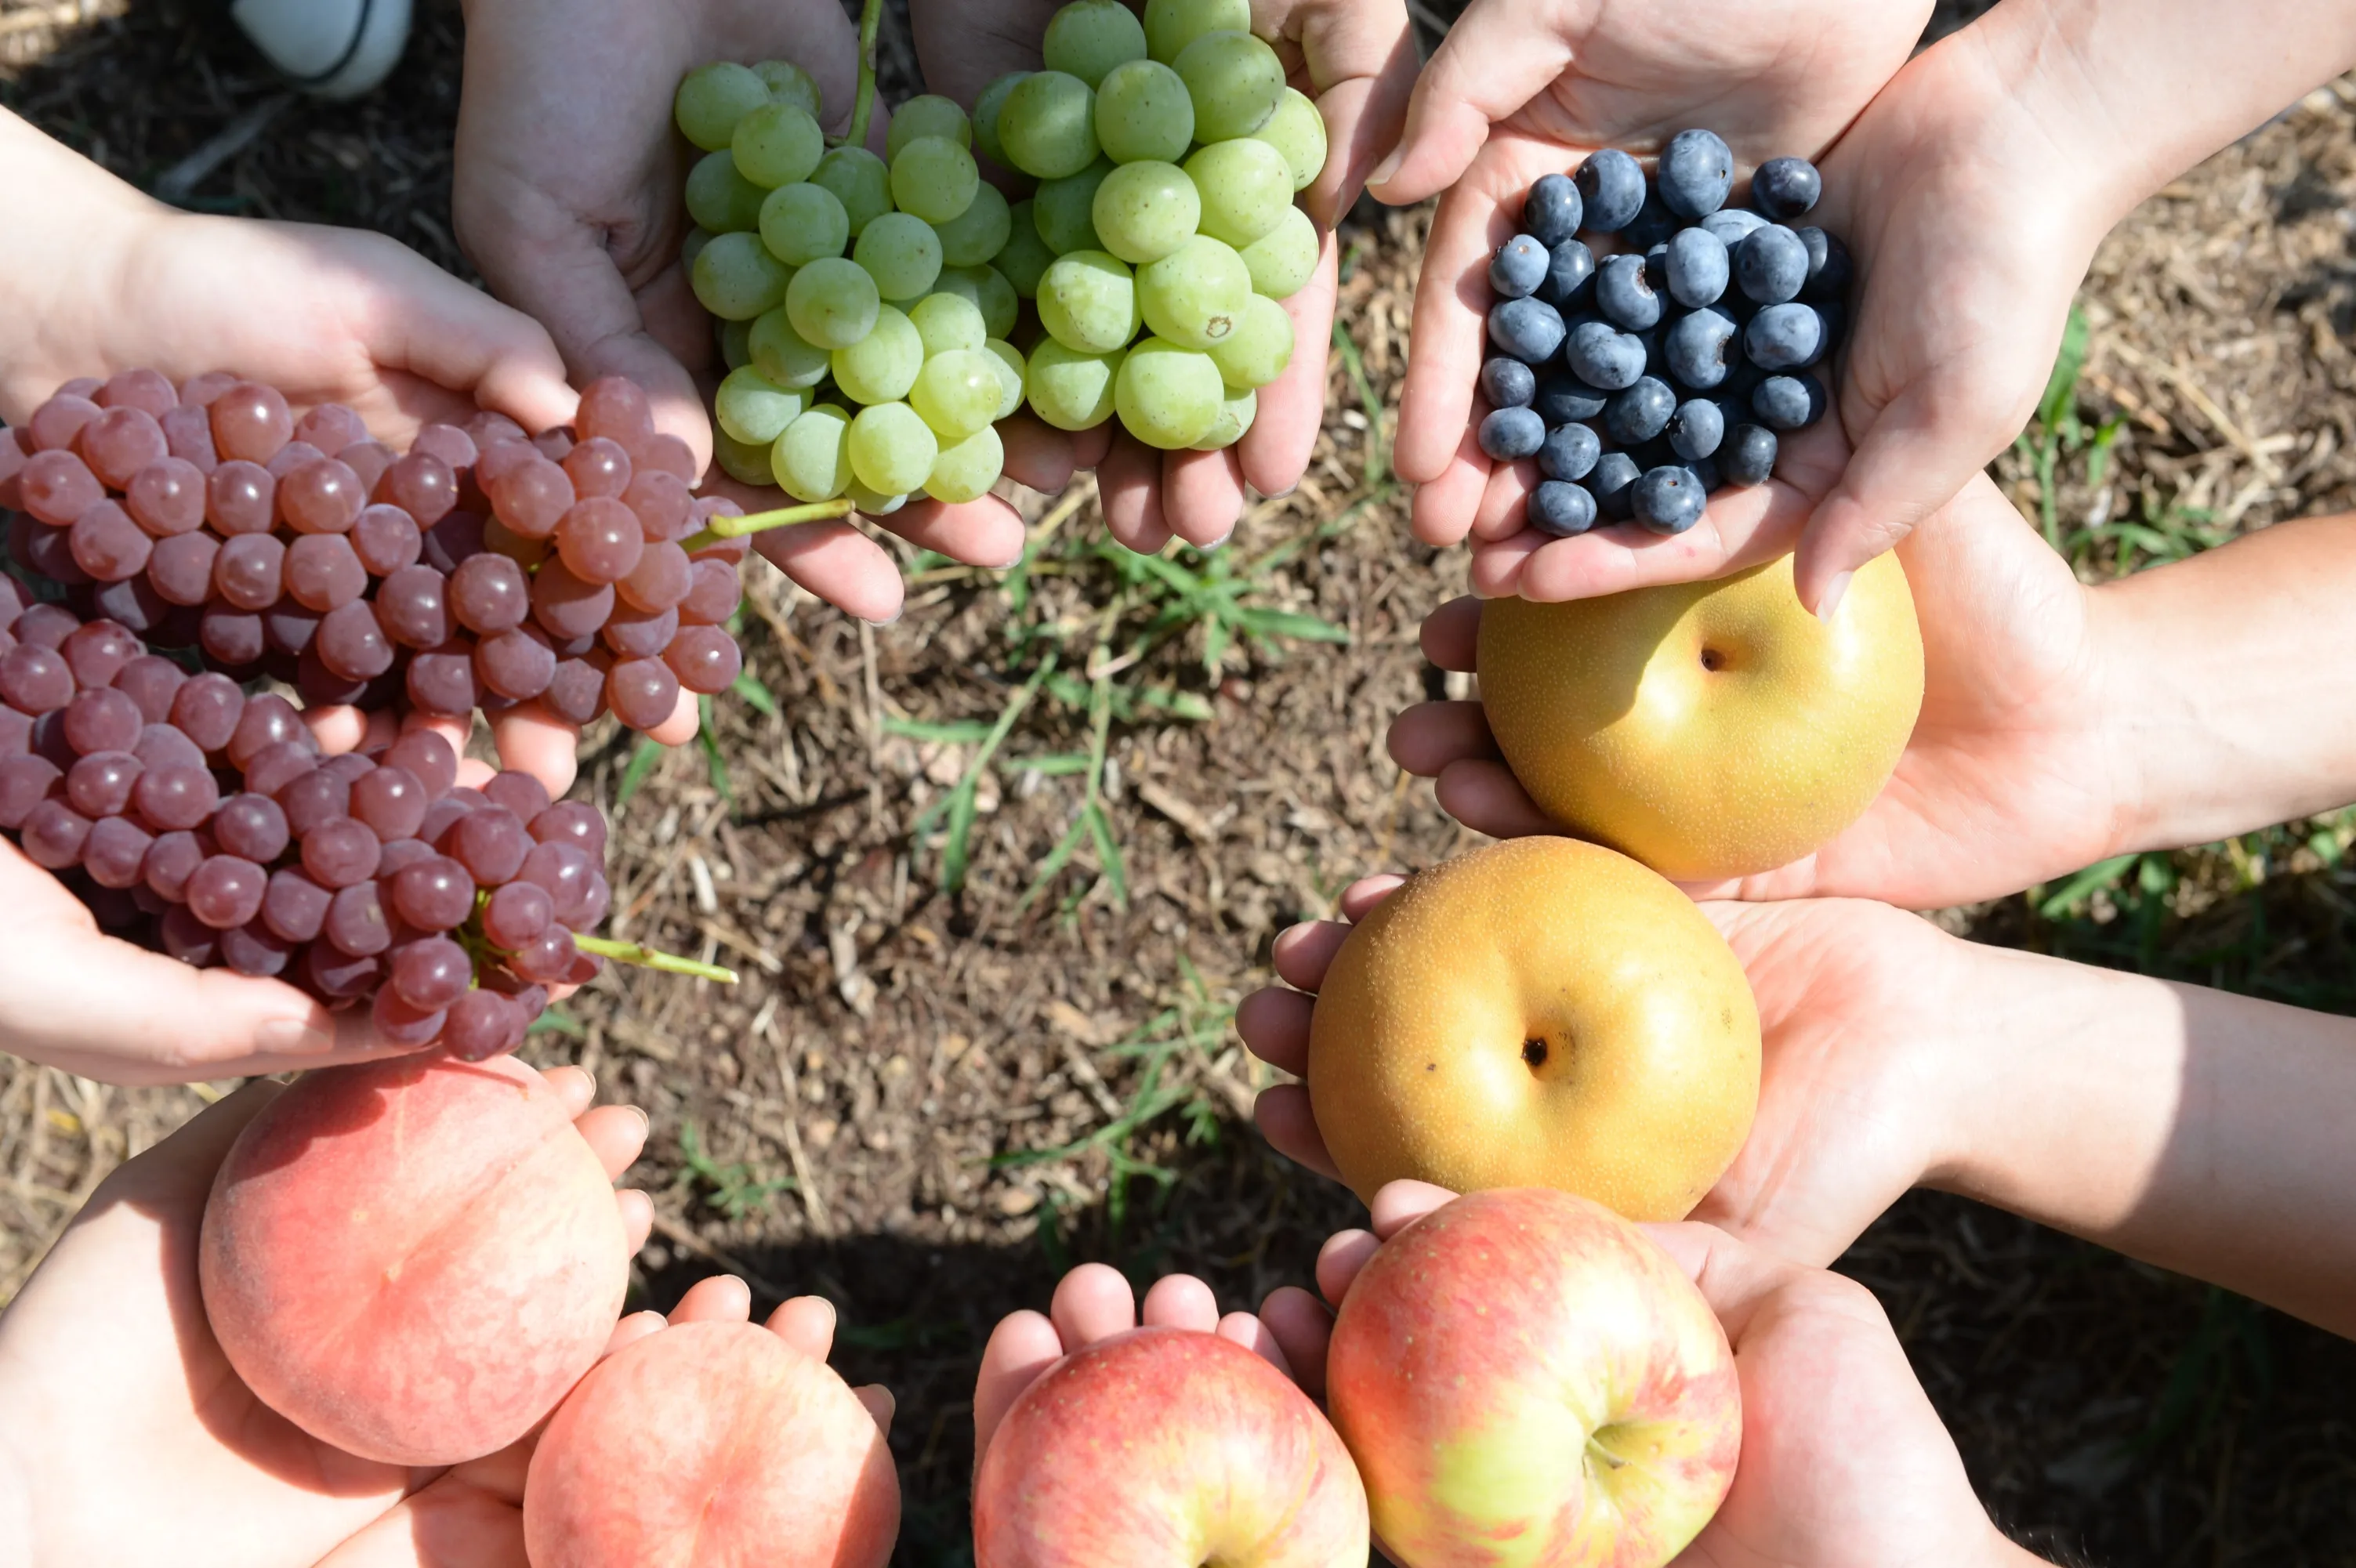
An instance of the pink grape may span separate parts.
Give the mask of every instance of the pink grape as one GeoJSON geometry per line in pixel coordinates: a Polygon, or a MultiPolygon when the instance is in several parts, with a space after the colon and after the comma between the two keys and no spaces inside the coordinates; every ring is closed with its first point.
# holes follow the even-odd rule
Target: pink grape
{"type": "Polygon", "coordinates": [[[79,759],[66,775],[65,795],[75,810],[92,819],[121,814],[128,809],[144,768],[128,751],[98,751],[79,759]]]}
{"type": "Polygon", "coordinates": [[[206,478],[206,519],[217,533],[229,537],[268,531],[274,519],[276,481],[266,469],[247,461],[229,461],[215,468],[206,478]]]}
{"type": "Polygon", "coordinates": [[[413,518],[400,507],[389,505],[371,505],[359,514],[348,536],[357,556],[369,573],[381,579],[420,560],[423,538],[413,518]]]}
{"type": "Polygon", "coordinates": [[[158,540],[188,533],[203,525],[206,496],[205,476],[195,465],[181,458],[168,455],[141,470],[130,482],[123,502],[134,521],[158,540]]]}
{"type": "Polygon", "coordinates": [[[127,891],[141,884],[145,859],[154,838],[127,817],[116,816],[95,820],[83,847],[82,864],[92,879],[104,888],[127,891]]]}
{"type": "Polygon", "coordinates": [[[169,455],[169,443],[156,417],[142,408],[124,406],[106,410],[82,427],[77,438],[77,447],[94,474],[112,489],[123,490],[141,469],[169,455]]]}
{"type": "Polygon", "coordinates": [[[520,1005],[509,998],[488,989],[477,989],[466,994],[449,1008],[441,1035],[442,1045],[454,1058],[472,1061],[485,1061],[515,1049],[523,1040],[529,1022],[520,1005]]]}
{"type": "Polygon", "coordinates": [[[259,864],[228,854],[217,854],[206,859],[187,880],[186,894],[187,906],[197,918],[217,932],[246,924],[258,914],[266,890],[267,875],[259,864]]]}
{"type": "Polygon", "coordinates": [[[371,1002],[371,1022],[377,1034],[390,1043],[409,1046],[422,1046],[431,1043],[442,1031],[445,1018],[444,1011],[422,1012],[408,1006],[390,986],[377,991],[371,1002]]]}
{"type": "Polygon", "coordinates": [[[152,829],[162,832],[197,828],[210,818],[220,804],[219,786],[209,770],[190,767],[169,767],[143,771],[134,789],[133,803],[143,822],[152,829]]]}
{"type": "Polygon", "coordinates": [[[432,937],[401,945],[389,957],[390,987],[402,1000],[422,1012],[445,1009],[466,994],[472,976],[472,960],[464,946],[445,937],[432,937]]]}
{"type": "Polygon", "coordinates": [[[419,730],[403,736],[380,757],[380,766],[395,766],[404,769],[423,784],[429,801],[441,799],[455,785],[458,756],[446,739],[430,731],[419,730]]]}
{"type": "Polygon", "coordinates": [[[431,647],[446,641],[451,632],[444,574],[423,564],[402,569],[380,583],[375,601],[376,617],[385,635],[397,644],[413,649],[431,647]]]}
{"type": "Polygon", "coordinates": [[[247,792],[223,801],[211,820],[211,830],[222,851],[265,866],[284,852],[293,836],[288,817],[279,804],[266,795],[247,792]]]}
{"type": "Polygon", "coordinates": [[[488,805],[472,812],[458,822],[444,845],[444,851],[467,869],[479,887],[494,888],[511,880],[534,846],[520,819],[502,807],[488,805]]]}
{"type": "Polygon", "coordinates": [[[464,865],[444,854],[434,859],[404,869],[392,881],[393,912],[419,931],[446,932],[462,924],[472,912],[476,885],[464,865]]]}
{"type": "Polygon", "coordinates": [[[422,825],[428,803],[423,784],[403,766],[387,763],[349,784],[349,807],[352,815],[387,842],[412,837],[422,825]]]}
{"type": "Polygon", "coordinates": [[[335,895],[301,870],[290,868],[273,872],[267,884],[261,917],[270,932],[288,943],[308,943],[320,936],[335,895]]]}
{"type": "Polygon", "coordinates": [[[391,943],[391,925],[384,906],[380,883],[363,882],[337,891],[334,896],[321,931],[327,943],[344,954],[358,957],[371,957],[384,952],[391,943]]]}
{"type": "Polygon", "coordinates": [[[216,447],[226,458],[263,463],[284,447],[292,436],[294,421],[285,399],[274,389],[257,382],[246,381],[234,384],[220,393],[208,405],[211,429],[216,447]]]}
{"type": "Polygon", "coordinates": [[[513,951],[538,938],[555,922],[553,902],[547,891],[531,882],[515,881],[498,889],[485,905],[481,915],[485,936],[498,949],[513,951]]]}
{"type": "Polygon", "coordinates": [[[358,821],[345,816],[319,823],[302,841],[301,858],[304,870],[321,886],[338,890],[371,879],[379,868],[382,847],[372,832],[358,821]]]}
{"type": "Polygon", "coordinates": [[[107,686],[78,692],[62,711],[66,741],[80,755],[104,752],[128,752],[137,741],[146,720],[137,703],[128,695],[107,686]]]}
{"type": "MultiPolygon", "coordinates": [[[[327,763],[309,771],[282,787],[274,795],[274,804],[281,808],[287,830],[296,838],[304,837],[318,827],[349,815],[354,786],[341,770],[327,763]]],[[[274,858],[256,856],[262,860],[274,858]]]]}

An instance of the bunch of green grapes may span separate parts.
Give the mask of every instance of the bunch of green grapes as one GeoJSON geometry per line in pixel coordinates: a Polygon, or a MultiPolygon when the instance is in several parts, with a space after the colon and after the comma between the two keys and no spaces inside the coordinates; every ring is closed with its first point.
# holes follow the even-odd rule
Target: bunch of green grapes
{"type": "Polygon", "coordinates": [[[980,177],[968,115],[947,98],[918,97],[892,119],[884,158],[857,145],[828,145],[816,84],[796,65],[773,60],[751,67],[724,62],[699,68],[681,81],[674,104],[679,128],[705,154],[690,173],[685,199],[694,224],[683,251],[696,298],[717,318],[727,375],[714,396],[717,460],[726,473],[746,484],[775,484],[803,503],[848,497],[868,515],[889,515],[917,491],[947,503],[979,499],[1000,477],[1003,451],[995,423],[1021,409],[1027,389],[1027,359],[1010,341],[1021,311],[1014,287],[993,266],[1014,228],[1007,198],[980,177]]]}
{"type": "Polygon", "coordinates": [[[1293,197],[1323,171],[1328,142],[1316,105],[1289,84],[1276,51],[1250,32],[1250,0],[1151,0],[1141,19],[1117,0],[1074,0],[1055,14],[1043,40],[1045,69],[1001,78],[982,92],[975,112],[975,139],[986,155],[1040,181],[1034,196],[1012,207],[1012,234],[995,263],[1021,296],[1033,301],[1044,335],[1030,349],[1027,400],[1039,418],[1067,432],[1087,429],[1116,414],[1132,435],[1157,449],[1217,450],[1235,443],[1253,422],[1257,391],[1283,372],[1293,351],[1291,320],[1278,303],[1306,284],[1318,262],[1320,237],[1293,197]]]}

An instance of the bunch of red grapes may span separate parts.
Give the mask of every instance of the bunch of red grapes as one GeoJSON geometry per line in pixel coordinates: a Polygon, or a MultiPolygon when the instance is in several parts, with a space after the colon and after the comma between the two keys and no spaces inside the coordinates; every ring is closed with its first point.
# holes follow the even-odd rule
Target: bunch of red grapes
{"type": "Polygon", "coordinates": [[[703,526],[733,503],[693,497],[694,464],[685,443],[655,431],[644,392],[625,379],[600,379],[584,392],[575,429],[531,436],[496,412],[424,428],[404,455],[372,439],[351,410],[325,404],[296,419],[276,389],[217,374],[177,387],[151,370],[67,384],[20,428],[0,431],[0,512],[17,510],[7,544],[21,568],[66,586],[69,604],[86,618],[109,620],[160,648],[198,648],[208,666],[241,680],[265,674],[297,688],[306,703],[394,707],[454,718],[533,703],[558,720],[583,725],[607,710],[641,731],[669,719],[681,694],[725,691],[741,672],[741,652],[724,627],[740,604],[744,539],[714,539],[703,526]]]}

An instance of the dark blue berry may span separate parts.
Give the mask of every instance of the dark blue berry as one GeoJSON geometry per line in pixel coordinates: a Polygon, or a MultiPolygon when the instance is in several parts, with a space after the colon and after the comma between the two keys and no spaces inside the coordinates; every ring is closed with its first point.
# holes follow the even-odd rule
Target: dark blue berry
{"type": "Polygon", "coordinates": [[[1625,453],[1614,451],[1602,453],[1585,485],[1593,495],[1604,515],[1621,522],[1633,516],[1633,486],[1642,473],[1634,459],[1625,453]]]}
{"type": "Polygon", "coordinates": [[[1814,363],[1820,356],[1824,344],[1823,322],[1813,306],[1795,303],[1771,305],[1762,309],[1745,328],[1743,340],[1745,355],[1753,363],[1771,372],[1803,368],[1814,363]]]}
{"type": "Polygon", "coordinates": [[[1612,394],[1589,385],[1568,373],[1558,372],[1544,379],[1539,384],[1532,405],[1551,428],[1600,418],[1612,394]]]}
{"type": "Polygon", "coordinates": [[[1590,386],[1609,393],[1632,386],[1644,372],[1648,351],[1643,338],[1620,331],[1608,322],[1594,321],[1582,324],[1570,333],[1563,346],[1565,363],[1573,374],[1590,386]]]}
{"type": "Polygon", "coordinates": [[[1735,425],[1715,457],[1727,482],[1741,486],[1762,484],[1772,474],[1778,452],[1778,438],[1773,431],[1754,423],[1745,422],[1735,425]]]}
{"type": "Polygon", "coordinates": [[[1515,462],[1536,455],[1547,434],[1543,419],[1528,408],[1505,408],[1493,411],[1482,421],[1477,437],[1483,453],[1496,462],[1515,462]]]}
{"type": "Polygon", "coordinates": [[[1633,446],[1662,435],[1677,407],[1676,393],[1663,381],[1647,376],[1614,396],[1602,417],[1606,434],[1622,446],[1633,446]]]}
{"type": "Polygon", "coordinates": [[[1682,221],[1655,194],[1648,195],[1638,213],[1621,231],[1623,240],[1633,251],[1641,252],[1665,241],[1682,226],[1682,221]]]}
{"type": "Polygon", "coordinates": [[[1734,165],[1730,149],[1723,139],[1708,130],[1696,129],[1683,131],[1671,139],[1658,161],[1657,186],[1663,202],[1674,214],[1687,219],[1697,219],[1722,208],[1733,184],[1734,165]]]}
{"type": "Polygon", "coordinates": [[[1813,226],[1794,231],[1808,254],[1807,278],[1802,294],[1813,302],[1845,302],[1854,276],[1854,262],[1847,247],[1838,238],[1813,226]]]}
{"type": "Polygon", "coordinates": [[[1847,327],[1847,306],[1837,302],[1812,304],[1821,323],[1823,337],[1822,354],[1829,356],[1838,346],[1847,327]]]}
{"type": "Polygon", "coordinates": [[[1636,218],[1646,199],[1646,181],[1641,166],[1632,155],[1617,149],[1603,149],[1590,155],[1577,171],[1574,185],[1583,202],[1583,227],[1595,232],[1617,232],[1636,218]]]}
{"type": "Polygon", "coordinates": [[[1704,391],[1722,385],[1731,366],[1741,359],[1737,324],[1731,315],[1715,306],[1707,306],[1678,318],[1665,333],[1663,347],[1664,362],[1672,379],[1687,389],[1704,391]]]}
{"type": "Polygon", "coordinates": [[[1745,296],[1762,304],[1779,304],[1796,299],[1809,274],[1809,250],[1792,229],[1772,223],[1751,233],[1732,252],[1734,279],[1745,296]]]}
{"type": "Polygon", "coordinates": [[[1601,453],[1601,443],[1594,430],[1585,423],[1562,423],[1549,430],[1537,457],[1540,472],[1551,480],[1576,481],[1584,479],[1592,471],[1601,453]]]}
{"type": "Polygon", "coordinates": [[[1724,293],[1730,277],[1730,259],[1726,246],[1719,238],[1701,227],[1681,229],[1668,241],[1665,255],[1665,288],[1678,304],[1693,309],[1713,304],[1724,293]]]}
{"type": "Polygon", "coordinates": [[[1591,302],[1595,261],[1591,250],[1575,237],[1558,243],[1551,251],[1547,276],[1539,287],[1537,297],[1565,312],[1587,308],[1591,302]]]}
{"type": "Polygon", "coordinates": [[[1757,214],[1743,208],[1722,208],[1701,220],[1700,227],[1719,239],[1730,251],[1751,233],[1764,226],[1768,220],[1757,214]]]}
{"type": "Polygon", "coordinates": [[[1515,236],[1495,252],[1489,268],[1489,279],[1492,289],[1501,299],[1521,299],[1535,293],[1547,278],[1551,260],[1547,245],[1528,234],[1515,236]]]}
{"type": "Polygon", "coordinates": [[[1534,528],[1557,538],[1574,537],[1592,528],[1597,517],[1597,503],[1590,492],[1577,483],[1549,479],[1540,484],[1529,497],[1526,506],[1527,520],[1534,528]]]}
{"type": "Polygon", "coordinates": [[[1667,423],[1665,433],[1674,453],[1689,464],[1711,456],[1719,447],[1725,433],[1724,411],[1716,401],[1696,398],[1679,405],[1667,423]]]}
{"type": "Polygon", "coordinates": [[[1500,351],[1533,366],[1550,360],[1562,345],[1565,333],[1563,319],[1554,307],[1534,298],[1506,300],[1492,308],[1488,317],[1488,336],[1500,351]]]}
{"type": "Polygon", "coordinates": [[[1673,464],[1655,467],[1643,474],[1633,485],[1631,499],[1633,518],[1654,532],[1672,536],[1685,531],[1697,522],[1705,511],[1707,492],[1697,475],[1685,465],[1673,464]]]}
{"type": "Polygon", "coordinates": [[[1806,160],[1790,155],[1768,159],[1754,174],[1751,187],[1751,203],[1760,212],[1779,222],[1786,222],[1813,209],[1821,195],[1821,177],[1815,167],[1806,160]]]}
{"type": "Polygon", "coordinates": [[[1536,394],[1537,375],[1526,364],[1510,357],[1497,357],[1485,361],[1481,374],[1480,386],[1482,396],[1492,409],[1528,406],[1536,394]]]}
{"type": "Polygon", "coordinates": [[[1779,432],[1798,430],[1812,424],[1826,411],[1826,396],[1815,378],[1777,375],[1762,381],[1751,399],[1751,411],[1760,422],[1779,432]]]}
{"type": "Polygon", "coordinates": [[[1626,331],[1639,332],[1658,325],[1663,313],[1662,303],[1647,275],[1645,258],[1633,254],[1619,254],[1604,258],[1599,266],[1594,284],[1596,306],[1608,321],[1626,331]]]}
{"type": "Polygon", "coordinates": [[[1706,494],[1712,494],[1723,487],[1724,480],[1717,464],[1713,458],[1706,457],[1689,462],[1686,465],[1694,475],[1706,494]]]}
{"type": "Polygon", "coordinates": [[[1582,227],[1583,203],[1577,185],[1566,175],[1547,174],[1536,181],[1525,198],[1522,219],[1524,230],[1551,248],[1569,240],[1582,227]]]}

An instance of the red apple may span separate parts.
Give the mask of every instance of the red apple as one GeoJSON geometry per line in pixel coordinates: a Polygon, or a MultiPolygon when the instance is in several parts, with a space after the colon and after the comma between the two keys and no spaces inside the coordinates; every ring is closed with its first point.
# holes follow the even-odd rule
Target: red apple
{"type": "Polygon", "coordinates": [[[977,1568],[1365,1568],[1369,1546],[1366,1498],[1348,1453],[1323,1413],[1282,1372],[1242,1346],[1207,1333],[1150,1327],[1100,1341],[1060,1360],[1020,1395],[988,1448],[975,1484],[974,1534],[977,1568]]]}
{"type": "Polygon", "coordinates": [[[1387,1241],[1350,1286],[1333,1333],[1327,1378],[1332,1414],[1365,1479],[1377,1536],[1403,1568],[1660,1568],[1708,1523],[1731,1483],[1740,1445],[1740,1397],[1732,1353],[1710,1307],[1676,1264],[1635,1227],[1596,1203],[1553,1189],[1512,1189],[1464,1195],[1387,1241]]]}

